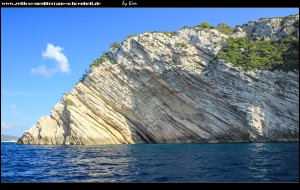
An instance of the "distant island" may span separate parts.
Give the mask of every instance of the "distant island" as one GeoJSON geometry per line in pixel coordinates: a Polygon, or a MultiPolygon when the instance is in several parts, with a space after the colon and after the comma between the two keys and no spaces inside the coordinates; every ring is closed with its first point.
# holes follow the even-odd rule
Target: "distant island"
{"type": "Polygon", "coordinates": [[[1,142],[18,142],[16,141],[20,138],[19,137],[8,135],[1,134],[1,142]]]}

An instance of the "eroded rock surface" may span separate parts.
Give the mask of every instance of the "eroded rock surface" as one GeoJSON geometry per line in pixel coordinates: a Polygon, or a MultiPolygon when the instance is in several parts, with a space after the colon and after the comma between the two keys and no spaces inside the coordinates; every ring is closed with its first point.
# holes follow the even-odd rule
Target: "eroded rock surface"
{"type": "Polygon", "coordinates": [[[262,37],[271,40],[279,40],[293,32],[299,37],[299,27],[293,26],[294,20],[299,19],[297,14],[293,19],[282,23],[281,18],[263,19],[236,28],[233,34],[227,36],[215,29],[209,29],[185,28],[177,31],[174,35],[170,33],[145,33],[131,37],[127,37],[118,48],[110,50],[109,57],[118,64],[112,64],[108,59],[98,67],[94,67],[82,82],[78,82],[69,94],[62,97],[61,103],[56,104],[53,108],[50,116],[43,117],[20,138],[18,143],[25,144],[82,144],[86,145],[99,144],[156,143],[255,142],[282,141],[299,141],[299,72],[267,71],[246,71],[222,60],[216,60],[212,62],[229,37],[243,37],[247,36],[262,37]],[[68,105],[67,100],[73,103],[68,105]]]}

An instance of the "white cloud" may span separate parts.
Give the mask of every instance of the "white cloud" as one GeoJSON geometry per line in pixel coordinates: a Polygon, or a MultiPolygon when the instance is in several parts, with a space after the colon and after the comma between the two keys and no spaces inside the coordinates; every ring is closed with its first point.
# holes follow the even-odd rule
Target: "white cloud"
{"type": "Polygon", "coordinates": [[[42,52],[42,56],[45,58],[54,59],[57,63],[56,67],[54,68],[47,68],[46,65],[41,65],[36,68],[32,68],[31,71],[32,74],[38,74],[44,76],[49,77],[53,74],[59,72],[65,73],[69,73],[70,71],[70,65],[68,64],[68,60],[66,56],[62,53],[63,48],[62,48],[58,46],[54,46],[53,44],[49,43],[48,42],[46,51],[44,51],[42,52]]]}
{"type": "Polygon", "coordinates": [[[47,48],[45,52],[43,52],[43,57],[45,57],[51,59],[56,59],[54,60],[58,62],[58,68],[59,68],[61,72],[66,72],[66,73],[70,72],[68,61],[67,57],[61,52],[64,49],[58,46],[56,48],[53,44],[49,43],[47,44],[47,48]]]}
{"type": "Polygon", "coordinates": [[[1,128],[5,129],[9,129],[13,127],[14,126],[10,123],[5,123],[1,122],[1,128]]]}

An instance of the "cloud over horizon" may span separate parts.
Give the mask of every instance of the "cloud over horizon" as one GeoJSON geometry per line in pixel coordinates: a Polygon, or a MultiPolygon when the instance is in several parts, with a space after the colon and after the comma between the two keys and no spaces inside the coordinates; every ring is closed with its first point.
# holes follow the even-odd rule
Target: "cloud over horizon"
{"type": "Polygon", "coordinates": [[[38,67],[30,69],[32,74],[38,74],[47,77],[49,77],[54,74],[59,72],[64,73],[69,73],[70,71],[70,65],[69,65],[67,57],[62,53],[63,48],[62,48],[58,46],[54,46],[53,44],[49,43],[48,42],[46,50],[42,52],[42,56],[45,58],[52,59],[54,59],[57,64],[55,68],[47,68],[47,66],[43,64],[38,66],[38,67]]]}

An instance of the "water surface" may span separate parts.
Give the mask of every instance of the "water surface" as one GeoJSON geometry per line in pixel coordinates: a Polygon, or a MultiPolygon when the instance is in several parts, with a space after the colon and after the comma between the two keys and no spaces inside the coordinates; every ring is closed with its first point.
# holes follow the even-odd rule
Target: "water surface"
{"type": "Polygon", "coordinates": [[[254,143],[232,144],[151,144],[125,145],[70,146],[58,146],[22,145],[8,143],[1,143],[1,182],[299,182],[299,143],[254,143]]]}

